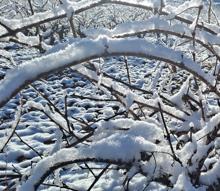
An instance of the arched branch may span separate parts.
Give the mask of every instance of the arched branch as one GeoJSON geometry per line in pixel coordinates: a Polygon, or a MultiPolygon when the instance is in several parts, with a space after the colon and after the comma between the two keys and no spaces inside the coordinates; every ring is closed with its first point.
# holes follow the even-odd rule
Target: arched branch
{"type": "Polygon", "coordinates": [[[220,93],[215,87],[215,77],[205,73],[198,64],[193,61],[185,56],[182,52],[178,52],[160,45],[155,45],[143,39],[110,39],[105,37],[94,40],[82,40],[68,47],[64,50],[39,58],[33,60],[25,63],[9,71],[1,82],[0,89],[0,106],[2,106],[6,103],[23,88],[27,85],[43,76],[63,69],[67,67],[74,66],[89,60],[101,57],[105,57],[121,55],[142,57],[150,59],[159,60],[167,63],[181,68],[191,73],[202,81],[213,91],[220,97],[220,93]]]}

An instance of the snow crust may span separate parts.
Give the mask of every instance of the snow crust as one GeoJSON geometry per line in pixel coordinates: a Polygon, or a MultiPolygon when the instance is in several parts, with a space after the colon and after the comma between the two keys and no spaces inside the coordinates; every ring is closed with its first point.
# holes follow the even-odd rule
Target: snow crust
{"type": "MultiPolygon", "coordinates": [[[[2,46],[0,52],[2,65],[0,89],[0,150],[4,151],[0,156],[0,177],[18,176],[12,187],[20,191],[35,190],[41,185],[39,189],[45,191],[43,182],[56,184],[60,186],[64,185],[61,179],[78,190],[86,190],[100,171],[107,165],[112,167],[105,172],[93,190],[120,190],[125,189],[126,183],[129,190],[170,190],[175,191],[190,190],[204,191],[212,186],[218,185],[220,177],[219,173],[220,167],[219,157],[220,151],[219,125],[220,121],[218,72],[219,68],[218,58],[220,54],[219,48],[220,42],[219,27],[211,24],[197,22],[197,18],[185,13],[193,8],[197,10],[203,6],[203,1],[185,1],[182,5],[175,7],[167,5],[165,1],[147,0],[111,0],[107,1],[103,0],[72,2],[68,0],[62,0],[63,4],[51,11],[35,14],[29,18],[9,20],[1,17],[0,37],[6,35],[4,44],[11,39],[17,40],[30,46],[39,45],[39,36],[26,36],[20,32],[20,28],[58,18],[70,18],[85,10],[107,3],[130,5],[152,11],[155,15],[144,21],[126,22],[118,25],[113,29],[102,28],[98,29],[87,29],[83,31],[87,38],[65,38],[66,42],[59,43],[53,47],[41,41],[43,48],[48,51],[44,56],[27,61],[15,66],[17,61],[29,59],[34,55],[25,56],[22,48],[22,59],[12,47],[2,46]],[[125,73],[125,55],[129,62],[130,77],[125,73]],[[47,80],[39,78],[67,68],[62,74],[48,76],[47,80]],[[188,25],[184,25],[172,20],[175,18],[188,25]],[[32,87],[24,89],[24,87],[35,81],[32,87]],[[15,114],[17,105],[24,103],[15,114]],[[194,51],[199,53],[192,59],[194,51]],[[94,170],[86,167],[86,165],[93,166],[94,170]],[[7,31],[7,26],[15,31],[7,31]],[[19,95],[15,96],[20,90],[24,91],[19,95]],[[8,33],[12,32],[12,37],[8,37],[8,33]],[[14,124],[9,120],[13,116],[14,124]],[[75,146],[67,149],[71,144],[75,146]]],[[[6,189],[1,184],[0,189],[6,189]]]]}

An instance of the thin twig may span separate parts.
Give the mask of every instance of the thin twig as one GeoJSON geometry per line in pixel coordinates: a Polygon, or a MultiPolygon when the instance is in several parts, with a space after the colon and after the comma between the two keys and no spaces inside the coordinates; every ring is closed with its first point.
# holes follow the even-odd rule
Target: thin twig
{"type": "Polygon", "coordinates": [[[18,137],[20,141],[30,148],[32,150],[42,159],[43,158],[41,154],[35,149],[27,143],[15,132],[14,134],[18,137]]]}
{"type": "Polygon", "coordinates": [[[166,124],[164,116],[162,110],[161,105],[159,102],[158,105],[159,107],[162,120],[166,133],[166,136],[170,146],[171,151],[173,155],[173,159],[180,163],[182,167],[182,162],[180,160],[176,155],[174,149],[172,145],[170,134],[166,124]]]}
{"type": "Polygon", "coordinates": [[[99,173],[98,177],[97,175],[94,181],[88,189],[87,191],[90,191],[98,181],[101,177],[111,164],[109,164],[99,173]]]}
{"type": "Polygon", "coordinates": [[[16,113],[16,117],[15,121],[12,126],[12,131],[8,137],[6,141],[3,145],[4,146],[0,149],[0,153],[3,152],[6,146],[9,142],[15,133],[17,127],[20,121],[21,115],[21,113],[22,111],[20,106],[18,110],[16,113]]]}

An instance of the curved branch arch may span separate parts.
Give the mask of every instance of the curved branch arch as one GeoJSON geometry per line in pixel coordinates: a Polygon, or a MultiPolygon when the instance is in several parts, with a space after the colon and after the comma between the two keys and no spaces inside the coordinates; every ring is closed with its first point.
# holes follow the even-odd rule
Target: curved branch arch
{"type": "Polygon", "coordinates": [[[89,39],[82,40],[71,45],[64,50],[24,63],[8,72],[5,77],[1,82],[0,87],[0,108],[6,103],[23,88],[30,83],[35,81],[41,77],[46,75],[63,69],[67,67],[79,65],[79,64],[89,60],[101,57],[107,57],[121,55],[142,57],[155,60],[159,60],[186,70],[191,73],[202,81],[214,92],[220,97],[220,93],[215,87],[215,77],[204,72],[199,65],[190,59],[185,56],[182,52],[178,52],[168,48],[159,45],[155,45],[143,39],[111,39],[106,37],[102,37],[95,40],[87,40],[89,39]]]}
{"type": "Polygon", "coordinates": [[[77,150],[72,148],[69,149],[63,149],[59,151],[52,156],[50,156],[42,160],[38,163],[36,168],[34,169],[34,173],[30,176],[28,180],[21,185],[18,189],[18,191],[22,191],[27,190],[32,191],[37,190],[37,189],[50,174],[57,169],[62,167],[76,163],[91,162],[95,162],[112,164],[121,165],[131,165],[131,162],[119,160],[98,159],[89,157],[90,156],[84,157],[83,156],[78,158],[74,157],[75,155],[76,157],[77,150]],[[54,160],[53,161],[53,162],[50,161],[54,160]],[[74,151],[75,153],[72,152],[74,151]]]}
{"type": "MultiPolygon", "coordinates": [[[[18,191],[32,191],[36,190],[39,186],[45,179],[49,175],[55,170],[59,168],[70,164],[82,162],[101,162],[110,164],[114,164],[120,166],[125,166],[129,165],[130,167],[138,161],[141,160],[149,161],[153,153],[163,154],[166,159],[174,159],[174,155],[169,152],[164,152],[164,151],[162,146],[158,146],[154,143],[144,138],[144,135],[139,134],[135,135],[131,133],[133,129],[130,130],[106,137],[103,137],[99,140],[93,142],[88,146],[83,146],[79,148],[63,148],[52,155],[46,157],[38,162],[34,168],[31,174],[28,178],[26,182],[22,182],[22,183],[18,191]],[[118,153],[117,155],[110,155],[111,151],[114,151],[118,153]],[[143,157],[140,153],[145,152],[148,157],[143,157]],[[119,144],[112,144],[112,142],[116,142],[119,144]],[[131,149],[122,149],[126,147],[131,149]]],[[[149,128],[156,128],[160,129],[160,134],[163,131],[155,125],[148,123],[147,124],[149,128]]],[[[99,135],[99,132],[94,133],[99,135]]],[[[147,174],[147,171],[143,172],[147,174]]]]}

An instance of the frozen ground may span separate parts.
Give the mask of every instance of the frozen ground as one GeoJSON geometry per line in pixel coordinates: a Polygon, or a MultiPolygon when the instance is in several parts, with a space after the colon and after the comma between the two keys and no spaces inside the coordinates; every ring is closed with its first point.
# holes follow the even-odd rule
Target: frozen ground
{"type": "MultiPolygon", "coordinates": [[[[120,103],[112,101],[94,101],[87,99],[79,99],[72,94],[100,99],[114,99],[106,95],[100,90],[96,84],[94,85],[90,82],[70,69],[68,69],[63,72],[58,73],[35,83],[33,85],[38,91],[42,93],[56,105],[59,109],[63,110],[64,104],[64,98],[66,94],[68,98],[67,104],[69,116],[80,119],[89,123],[94,123],[94,126],[102,119],[108,118],[124,110],[120,103]]],[[[24,106],[21,119],[16,131],[19,136],[39,153],[44,156],[50,155],[56,143],[57,138],[56,136],[57,126],[46,117],[43,113],[24,106]]],[[[5,174],[17,174],[17,171],[21,173],[25,171],[27,167],[34,166],[36,162],[40,159],[38,155],[21,141],[15,135],[5,149],[5,152],[0,154],[1,178],[5,174]]],[[[43,98],[31,87],[24,90],[0,110],[1,119],[0,134],[1,140],[4,140],[10,133],[16,109],[20,98],[24,105],[30,100],[44,105],[48,102],[43,98]]],[[[62,172],[62,177],[66,184],[70,185],[79,190],[85,190],[92,182],[94,178],[92,174],[83,169],[84,164],[77,166],[73,166],[72,168],[62,172]]],[[[130,67],[132,84],[140,88],[149,85],[145,83],[145,76],[155,69],[156,64],[151,61],[135,58],[129,58],[128,60],[130,67]]],[[[128,81],[125,71],[124,57],[107,58],[102,68],[110,75],[124,81],[128,81]]],[[[94,190],[112,190],[115,186],[119,191],[121,188],[115,185],[122,185],[123,179],[120,174],[124,171],[113,171],[105,174],[104,179],[97,183],[94,190]],[[113,175],[114,179],[111,178],[113,175]]],[[[15,61],[21,61],[30,59],[34,55],[38,56],[32,50],[25,50],[12,44],[6,46],[11,48],[10,52],[15,61]],[[17,48],[15,52],[14,48],[17,48]]],[[[2,78],[7,67],[3,65],[4,61],[1,66],[2,68],[1,72],[2,78]]],[[[75,121],[74,126],[79,129],[81,124],[75,121]]],[[[141,178],[137,180],[142,187],[144,179],[141,178]]],[[[123,115],[119,115],[115,118],[123,118],[123,115]]],[[[96,165],[91,164],[92,167],[100,167],[96,165]]],[[[57,190],[51,186],[50,190],[57,190]]],[[[128,122],[129,126],[132,123],[128,122]]],[[[2,189],[5,187],[2,184],[2,189]]],[[[51,182],[49,180],[45,182],[51,182]]]]}
{"type": "MultiPolygon", "coordinates": [[[[156,90],[165,95],[174,95],[179,89],[181,93],[171,98],[178,106],[178,96],[186,90],[180,90],[181,86],[187,87],[189,72],[177,69],[177,72],[169,72],[176,69],[157,61],[134,57],[115,56],[110,58],[96,59],[84,65],[89,68],[103,73],[97,82],[93,83],[78,73],[73,68],[69,68],[41,79],[27,87],[7,103],[4,107],[0,108],[0,150],[5,152],[0,152],[0,190],[6,189],[14,184],[18,184],[18,180],[23,178],[23,182],[30,175],[29,181],[32,181],[54,164],[72,157],[82,157],[79,162],[54,171],[44,182],[38,190],[62,190],[76,190],[83,191],[88,189],[106,165],[103,161],[94,161],[93,158],[112,159],[112,163],[96,183],[92,190],[97,191],[115,191],[126,190],[127,179],[132,178],[129,184],[129,190],[167,190],[171,182],[174,186],[169,190],[205,190],[206,186],[194,188],[190,181],[185,168],[190,162],[196,161],[215,144],[217,149],[219,145],[219,140],[206,145],[197,141],[207,132],[212,130],[219,121],[219,116],[217,115],[205,125],[200,121],[193,121],[198,133],[190,137],[190,133],[182,136],[181,131],[177,141],[175,136],[171,136],[173,145],[182,148],[176,151],[184,166],[182,166],[170,156],[170,149],[165,138],[164,127],[162,123],[158,122],[160,117],[151,110],[146,109],[143,113],[141,106],[133,105],[134,96],[126,85],[127,96],[117,98],[122,100],[122,104],[110,93],[100,86],[102,79],[108,75],[112,77],[116,84],[117,79],[128,84],[131,83],[136,89],[135,93],[149,99],[148,104],[160,102],[156,94],[147,94],[148,91],[156,90]],[[84,142],[79,144],[74,148],[61,149],[78,141],[74,136],[65,141],[60,129],[68,130],[66,120],[58,113],[67,114],[77,137],[82,138],[91,131],[91,137],[84,142]],[[168,187],[163,186],[163,177],[159,180],[153,180],[159,174],[170,175],[169,182],[165,182],[168,187]],[[5,143],[13,130],[16,127],[16,132],[4,149],[5,143]],[[132,115],[129,110],[131,106],[138,116],[132,115]],[[129,67],[130,81],[127,74],[126,61],[129,67]],[[199,131],[204,126],[205,131],[199,131]],[[118,168],[120,162],[124,163],[118,168]],[[42,158],[47,158],[39,163],[42,158]],[[198,155],[194,155],[198,150],[198,155]],[[132,162],[132,168],[129,167],[132,162]]],[[[0,63],[0,79],[4,79],[5,73],[13,66],[40,56],[36,50],[20,46],[13,43],[0,43],[1,52],[0,63]]],[[[181,128],[189,128],[190,125],[179,120],[167,117],[167,124],[171,130],[177,130],[181,128]]],[[[218,173],[213,171],[203,175],[200,181],[205,185],[211,182],[217,183],[218,173]]],[[[217,155],[207,159],[206,166],[211,168],[213,164],[219,165],[217,155]]],[[[212,111],[219,112],[215,99],[210,96],[209,107],[213,106],[212,111]]],[[[156,44],[164,43],[164,37],[157,41],[154,35],[148,38],[156,44]]],[[[189,120],[197,119],[201,113],[194,112],[189,120]]],[[[174,114],[183,116],[183,112],[170,111],[174,114]]],[[[59,45],[45,53],[50,55],[59,45]]],[[[30,188],[28,182],[19,189],[30,188]]],[[[193,171],[196,167],[192,165],[189,170],[193,171]]],[[[184,110],[180,104],[180,111],[184,110]]],[[[172,44],[172,38],[168,43],[172,44]]],[[[112,88],[117,87],[114,83],[112,88]]],[[[118,83],[124,87],[122,83],[118,83]]]]}
{"type": "MultiPolygon", "coordinates": [[[[63,112],[65,103],[64,105],[65,95],[67,98],[68,114],[75,128],[80,130],[79,135],[83,136],[82,126],[84,125],[81,121],[90,124],[95,128],[102,126],[111,127],[111,123],[117,124],[118,128],[129,128],[133,129],[132,124],[136,124],[137,128],[145,128],[149,125],[143,122],[139,125],[130,119],[123,119],[126,115],[124,106],[114,100],[112,96],[107,94],[99,88],[97,83],[93,84],[89,81],[75,72],[71,69],[67,69],[62,72],[51,75],[46,78],[36,82],[32,85],[21,92],[0,110],[1,119],[0,134],[3,146],[5,138],[10,135],[12,125],[14,121],[16,109],[21,101],[23,105],[21,118],[16,129],[18,136],[14,135],[10,142],[4,149],[4,153],[0,153],[0,177],[5,177],[13,175],[19,177],[19,174],[27,173],[36,163],[41,158],[37,155],[46,156],[51,155],[54,151],[59,140],[59,135],[56,124],[46,117],[44,112],[40,112],[36,108],[32,108],[32,102],[38,103],[46,106],[48,101],[39,94],[42,94],[53,103],[63,112]],[[88,97],[105,101],[100,101],[85,99],[88,97]],[[108,125],[103,125],[104,121],[110,121],[112,122],[108,125]],[[39,91],[40,92],[36,92],[33,87],[39,91]],[[113,115],[117,116],[110,119],[113,115]],[[29,143],[28,147],[25,143],[29,143]],[[34,150],[29,147],[30,145],[34,150]]],[[[178,84],[182,84],[187,77],[187,73],[182,71],[178,74],[169,75],[169,69],[165,69],[158,77],[158,64],[153,61],[134,57],[128,57],[128,61],[130,73],[130,77],[132,85],[138,88],[149,90],[152,85],[152,79],[162,77],[167,84],[171,84],[171,89],[167,90],[164,84],[163,92],[169,91],[174,92],[178,89],[178,84]]],[[[74,165],[69,169],[63,169],[58,175],[62,178],[56,184],[61,180],[71,187],[80,190],[87,190],[94,180],[94,176],[86,170],[84,162],[83,164],[74,165]]],[[[99,67],[110,76],[128,83],[128,79],[125,66],[124,57],[115,57],[102,60],[94,60],[94,63],[101,63],[99,67]]],[[[122,170],[117,171],[113,164],[110,170],[98,181],[93,190],[121,190],[125,178],[121,175],[126,172],[122,170]]],[[[16,64],[30,59],[33,57],[38,57],[38,53],[33,50],[23,48],[14,44],[1,44],[2,49],[9,49],[9,54],[16,64]]],[[[147,180],[142,175],[138,175],[132,180],[130,189],[139,190],[143,189],[147,180]]],[[[139,137],[144,136],[146,140],[150,141],[150,137],[146,139],[147,135],[155,136],[151,141],[155,143],[156,139],[161,140],[163,135],[162,130],[158,128],[157,132],[147,132],[139,137]]],[[[153,182],[148,187],[148,189],[163,190],[163,186],[153,182]]],[[[8,67],[2,58],[1,71],[1,75],[3,79],[8,67]]],[[[58,188],[45,186],[41,186],[40,190],[61,190],[58,188]]],[[[101,164],[87,163],[94,169],[99,168],[101,164]]],[[[120,152],[127,152],[130,146],[124,146],[120,152]]],[[[53,184],[49,177],[44,183],[53,184]]],[[[3,189],[6,185],[2,184],[1,189],[3,189]]],[[[98,174],[100,170],[93,171],[98,174]]],[[[147,130],[142,129],[142,133],[147,130]]]]}

